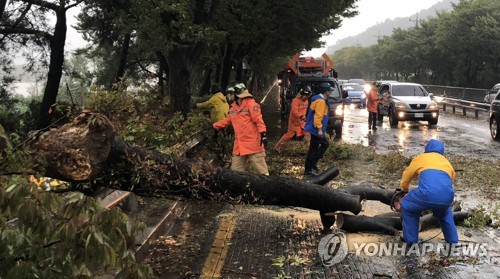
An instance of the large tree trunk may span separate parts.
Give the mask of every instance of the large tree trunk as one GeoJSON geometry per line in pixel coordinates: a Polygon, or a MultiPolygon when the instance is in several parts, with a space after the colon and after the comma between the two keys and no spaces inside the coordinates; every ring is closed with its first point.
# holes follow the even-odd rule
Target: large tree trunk
{"type": "Polygon", "coordinates": [[[367,200],[372,200],[379,201],[390,206],[392,197],[395,191],[391,189],[385,189],[377,188],[367,184],[362,184],[358,185],[340,188],[350,194],[355,195],[359,195],[362,199],[367,200]]]}
{"type": "Polygon", "coordinates": [[[3,13],[5,10],[7,4],[7,0],[0,0],[0,18],[2,18],[3,14],[3,13]]]}
{"type": "Polygon", "coordinates": [[[43,129],[50,125],[50,108],[56,101],[63,68],[64,58],[64,48],[65,44],[67,27],[66,24],[66,10],[62,8],[57,9],[59,10],[55,10],[57,20],[55,26],[54,33],[50,40],[50,61],[47,82],[44,93],[39,114],[39,117],[37,125],[38,129],[43,129]]]}
{"type": "Polygon", "coordinates": [[[121,46],[119,63],[117,71],[115,78],[115,83],[121,81],[125,74],[126,67],[128,56],[130,45],[131,38],[131,34],[127,33],[124,37],[121,46]]]}
{"type": "Polygon", "coordinates": [[[171,99],[170,105],[171,111],[177,112],[181,112],[184,117],[187,117],[190,107],[190,79],[192,70],[191,57],[192,48],[179,48],[173,50],[168,53],[167,58],[169,69],[169,88],[171,99]]]}
{"type": "Polygon", "coordinates": [[[184,161],[170,155],[143,148],[128,145],[114,135],[113,128],[107,117],[97,114],[82,114],[71,123],[57,129],[53,129],[30,141],[25,145],[25,149],[33,151],[37,158],[42,158],[40,168],[48,176],[68,181],[79,182],[95,181],[98,185],[130,191],[142,195],[164,194],[241,203],[263,204],[301,207],[313,209],[323,212],[349,211],[357,215],[361,209],[360,196],[349,194],[342,190],[331,189],[314,183],[325,183],[328,178],[338,175],[338,169],[331,169],[321,178],[311,181],[305,181],[289,178],[260,175],[215,168],[204,162],[184,161]]]}
{"type": "Polygon", "coordinates": [[[233,49],[233,45],[228,39],[227,41],[222,63],[222,67],[220,80],[221,80],[220,84],[226,88],[228,84],[229,86],[229,82],[231,75],[231,69],[232,65],[231,60],[232,62],[233,49]]]}
{"type": "Polygon", "coordinates": [[[201,96],[208,95],[212,92],[210,92],[210,88],[212,83],[212,67],[213,66],[209,65],[205,67],[204,74],[204,79],[202,85],[200,86],[199,95],[201,96]]]}
{"type": "Polygon", "coordinates": [[[168,80],[165,78],[169,76],[169,72],[168,65],[166,58],[161,51],[157,51],[156,54],[157,58],[159,62],[159,70],[161,74],[159,74],[159,82],[158,80],[161,96],[165,96],[165,85],[166,83],[168,87],[168,80]]]}

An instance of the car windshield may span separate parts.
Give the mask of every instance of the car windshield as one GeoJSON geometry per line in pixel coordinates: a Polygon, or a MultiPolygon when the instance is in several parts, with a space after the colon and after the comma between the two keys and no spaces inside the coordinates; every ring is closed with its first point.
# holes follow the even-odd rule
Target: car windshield
{"type": "Polygon", "coordinates": [[[335,82],[331,81],[326,81],[322,80],[324,81],[312,81],[298,82],[297,84],[297,88],[301,88],[306,85],[307,85],[312,89],[313,95],[319,94],[320,92],[320,85],[323,83],[328,82],[330,85],[334,90],[331,92],[330,97],[331,98],[339,99],[341,97],[341,93],[339,89],[339,87],[335,82]]]}
{"type": "Polygon", "coordinates": [[[426,90],[421,86],[415,85],[397,85],[399,86],[394,85],[392,89],[393,90],[392,95],[395,96],[427,96],[428,94],[426,90]]]}
{"type": "Polygon", "coordinates": [[[344,90],[351,91],[363,91],[363,86],[362,86],[358,84],[344,84],[343,87],[344,90]]]}
{"type": "Polygon", "coordinates": [[[348,82],[352,83],[356,83],[362,85],[363,85],[367,82],[363,79],[349,79],[348,82]]]}

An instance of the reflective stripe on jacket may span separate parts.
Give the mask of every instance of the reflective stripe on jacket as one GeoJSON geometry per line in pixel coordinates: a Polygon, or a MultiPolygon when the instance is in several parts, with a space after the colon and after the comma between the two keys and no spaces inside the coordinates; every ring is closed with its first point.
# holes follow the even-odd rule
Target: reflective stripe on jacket
{"type": "Polygon", "coordinates": [[[326,99],[320,94],[319,94],[312,97],[311,100],[310,110],[308,111],[306,121],[305,127],[305,131],[311,134],[318,136],[318,130],[321,129],[325,135],[328,122],[329,106],[326,99]]]}
{"type": "Polygon", "coordinates": [[[305,117],[307,112],[308,102],[307,100],[303,100],[300,98],[294,98],[291,105],[291,109],[288,126],[288,131],[292,131],[294,132],[299,136],[303,134],[303,130],[305,125],[305,117]]]}
{"type": "Polygon", "coordinates": [[[210,117],[213,122],[215,122],[226,118],[228,113],[229,107],[225,96],[220,92],[213,95],[212,96],[208,101],[202,103],[198,103],[197,106],[198,108],[210,110],[210,117]]]}
{"type": "Polygon", "coordinates": [[[235,135],[233,154],[241,156],[252,154],[265,151],[264,147],[261,143],[260,133],[266,132],[266,127],[262,117],[260,106],[253,98],[244,98],[240,106],[236,102],[232,103],[228,117],[213,124],[213,128],[220,129],[225,128],[231,125],[234,127],[235,135]]]}

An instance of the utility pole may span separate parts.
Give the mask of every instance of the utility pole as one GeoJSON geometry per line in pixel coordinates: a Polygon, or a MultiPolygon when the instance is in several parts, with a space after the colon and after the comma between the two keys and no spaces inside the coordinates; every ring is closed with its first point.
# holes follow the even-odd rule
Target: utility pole
{"type": "Polygon", "coordinates": [[[415,27],[418,28],[419,26],[419,22],[418,11],[416,14],[416,19],[414,20],[411,18],[409,18],[409,21],[414,22],[415,22],[415,27]]]}

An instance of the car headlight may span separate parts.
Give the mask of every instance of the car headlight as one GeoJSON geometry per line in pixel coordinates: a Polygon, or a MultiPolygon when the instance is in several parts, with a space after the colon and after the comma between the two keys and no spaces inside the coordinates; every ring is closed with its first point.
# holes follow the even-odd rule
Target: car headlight
{"type": "Polygon", "coordinates": [[[443,102],[444,98],[439,96],[434,96],[433,100],[434,99],[437,103],[439,103],[443,102]]]}
{"type": "Polygon", "coordinates": [[[343,107],[341,106],[337,106],[335,110],[335,115],[340,116],[342,116],[344,112],[343,107]]]}
{"type": "Polygon", "coordinates": [[[408,107],[403,103],[397,103],[396,105],[395,103],[395,108],[400,109],[404,109],[408,107]]]}
{"type": "Polygon", "coordinates": [[[431,103],[426,107],[429,109],[437,109],[438,107],[436,103],[431,103]]]}

